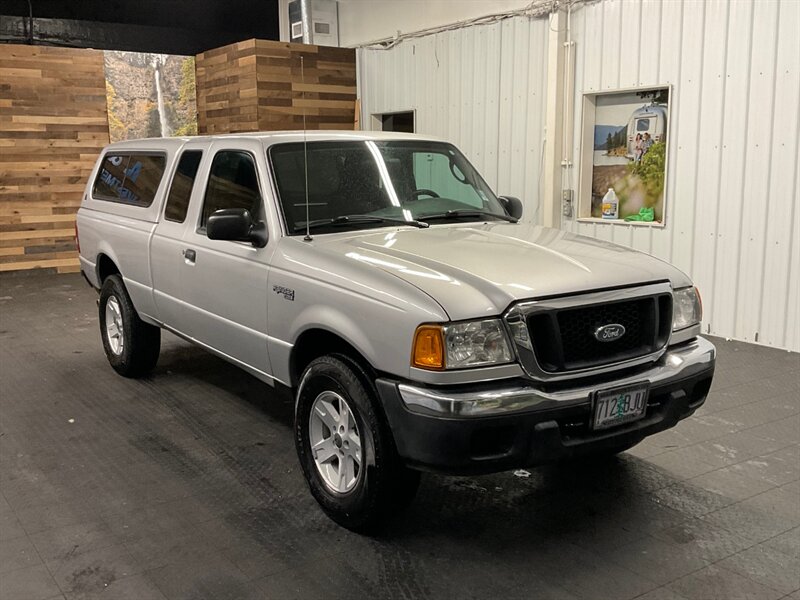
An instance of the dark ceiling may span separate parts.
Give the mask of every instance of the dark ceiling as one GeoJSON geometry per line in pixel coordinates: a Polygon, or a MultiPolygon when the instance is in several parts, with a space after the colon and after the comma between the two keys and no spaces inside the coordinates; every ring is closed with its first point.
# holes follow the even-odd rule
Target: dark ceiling
{"type": "Polygon", "coordinates": [[[278,0],[37,0],[0,0],[0,42],[43,44],[177,54],[196,54],[205,50],[249,38],[278,39],[278,0]],[[32,8],[33,26],[31,33],[29,13],[32,8]]]}

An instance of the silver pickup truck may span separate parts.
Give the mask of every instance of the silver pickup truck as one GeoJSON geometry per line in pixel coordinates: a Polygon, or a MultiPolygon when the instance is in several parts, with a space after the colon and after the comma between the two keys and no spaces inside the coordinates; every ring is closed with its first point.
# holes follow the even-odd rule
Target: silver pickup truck
{"type": "Polygon", "coordinates": [[[422,469],[448,473],[486,473],[556,461],[611,456],[688,417],[705,401],[713,376],[716,350],[700,334],[701,300],[689,277],[663,261],[623,247],[522,222],[522,203],[513,197],[497,197],[457,148],[446,142],[422,136],[343,132],[291,132],[143,140],[112,144],[104,150],[90,178],[77,219],[82,273],[98,291],[101,338],[110,365],[124,377],[145,376],[157,363],[162,327],[237,365],[295,402],[295,446],[312,494],[331,518],[354,531],[371,528],[413,499],[422,469]]]}

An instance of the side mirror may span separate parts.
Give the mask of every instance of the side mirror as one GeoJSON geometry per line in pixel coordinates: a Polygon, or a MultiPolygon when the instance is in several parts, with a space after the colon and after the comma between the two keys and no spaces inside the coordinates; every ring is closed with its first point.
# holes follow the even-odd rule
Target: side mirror
{"type": "Polygon", "coordinates": [[[208,219],[206,225],[206,231],[208,239],[249,242],[260,248],[266,246],[268,238],[266,224],[260,221],[254,222],[248,209],[230,208],[215,211],[208,219]]]}
{"type": "Polygon", "coordinates": [[[522,216],[523,212],[523,205],[519,198],[508,196],[500,196],[498,198],[503,206],[508,215],[519,220],[522,216]]]}

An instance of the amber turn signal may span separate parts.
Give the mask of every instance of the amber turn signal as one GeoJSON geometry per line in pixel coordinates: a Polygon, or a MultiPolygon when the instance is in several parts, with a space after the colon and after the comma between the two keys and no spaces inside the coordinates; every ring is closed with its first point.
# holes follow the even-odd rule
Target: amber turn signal
{"type": "Polygon", "coordinates": [[[435,325],[421,325],[416,330],[414,337],[412,352],[412,366],[425,369],[436,370],[440,370],[444,368],[444,348],[442,334],[442,327],[435,325]]]}

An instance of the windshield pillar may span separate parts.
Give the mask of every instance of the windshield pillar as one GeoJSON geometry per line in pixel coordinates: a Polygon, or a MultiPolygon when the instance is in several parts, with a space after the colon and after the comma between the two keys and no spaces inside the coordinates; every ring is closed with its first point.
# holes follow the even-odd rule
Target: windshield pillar
{"type": "Polygon", "coordinates": [[[393,184],[389,175],[387,167],[379,150],[374,141],[366,141],[366,145],[376,161],[380,176],[388,194],[391,204],[397,207],[402,207],[393,184]]]}

